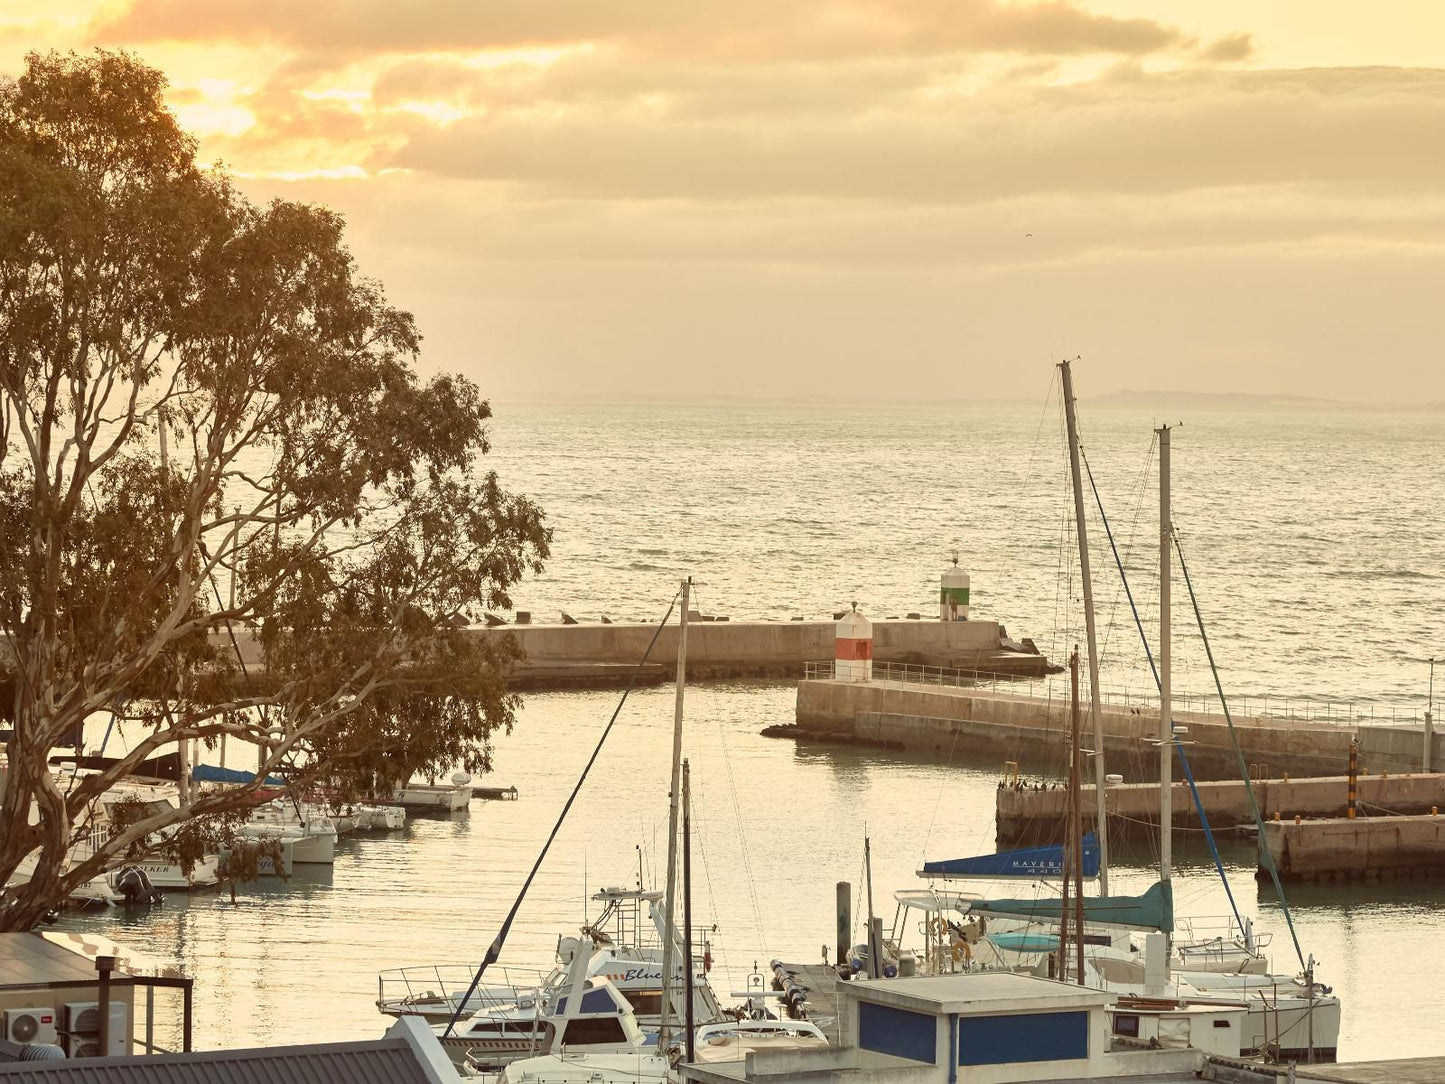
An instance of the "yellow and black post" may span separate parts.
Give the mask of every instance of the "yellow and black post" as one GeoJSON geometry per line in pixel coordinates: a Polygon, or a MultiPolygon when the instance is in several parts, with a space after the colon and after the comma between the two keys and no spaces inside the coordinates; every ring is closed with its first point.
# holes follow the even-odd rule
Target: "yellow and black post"
{"type": "Polygon", "coordinates": [[[1354,819],[1357,815],[1357,783],[1358,761],[1358,739],[1352,739],[1349,748],[1348,772],[1347,809],[1347,818],[1354,819]]]}

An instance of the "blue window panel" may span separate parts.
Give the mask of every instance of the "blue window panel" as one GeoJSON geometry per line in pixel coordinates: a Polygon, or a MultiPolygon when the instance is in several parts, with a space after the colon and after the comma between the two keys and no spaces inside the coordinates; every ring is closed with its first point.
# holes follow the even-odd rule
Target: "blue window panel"
{"type": "Polygon", "coordinates": [[[582,1013],[610,1013],[618,1010],[608,990],[604,988],[584,992],[581,1003],[582,1013]]]}
{"type": "Polygon", "coordinates": [[[1019,1063],[1087,1058],[1089,1049],[1089,1015],[1086,1011],[961,1018],[959,1022],[959,1064],[963,1066],[1019,1063]]]}
{"type": "Polygon", "coordinates": [[[859,1003],[859,1045],[861,1049],[890,1055],[928,1064],[936,1064],[936,1026],[935,1017],[863,1001],[859,1003]]]}

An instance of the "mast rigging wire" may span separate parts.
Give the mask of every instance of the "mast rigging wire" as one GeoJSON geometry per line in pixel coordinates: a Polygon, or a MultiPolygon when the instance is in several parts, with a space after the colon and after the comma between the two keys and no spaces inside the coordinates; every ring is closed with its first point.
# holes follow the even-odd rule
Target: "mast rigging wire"
{"type": "Polygon", "coordinates": [[[1283,912],[1301,968],[1308,970],[1309,966],[1306,962],[1276,865],[1265,841],[1266,831],[1236,732],[1207,634],[1201,611],[1189,572],[1177,531],[1171,531],[1208,662],[1237,759],[1256,826],[1260,857],[1269,872],[1277,898],[1283,912]]]}
{"type": "Polygon", "coordinates": [[[665,615],[655,631],[642,657],[636,665],[613,713],[559,815],[512,906],[487,951],[466,992],[458,1003],[441,1038],[449,1038],[467,1003],[478,986],[488,966],[497,960],[506,937],[537,873],[600,753],[663,629],[667,625],[681,595],[680,590],[673,598],[665,615]]]}
{"type": "MultiPolygon", "coordinates": [[[[1224,887],[1234,918],[1242,931],[1244,926],[1214,838],[1185,748],[1182,744],[1174,743],[1176,748],[1216,870],[1224,887]]],[[[1157,686],[1162,690],[1159,672],[1140,618],[1120,555],[1091,470],[1085,457],[1083,461],[1120,577],[1157,686]]],[[[1159,830],[1161,836],[1165,829],[1161,823],[1159,830]]],[[[1170,721],[1172,728],[1173,716],[1171,704],[1170,721]]]]}

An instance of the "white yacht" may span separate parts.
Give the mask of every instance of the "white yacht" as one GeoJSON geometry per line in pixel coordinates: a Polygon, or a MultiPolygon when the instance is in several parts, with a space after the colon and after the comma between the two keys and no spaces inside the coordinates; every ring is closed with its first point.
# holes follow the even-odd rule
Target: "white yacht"
{"type": "MultiPolygon", "coordinates": [[[[461,1006],[464,1018],[500,1014],[509,1018],[545,1015],[566,986],[568,969],[580,951],[586,957],[588,977],[608,979],[632,1007],[642,1028],[655,1028],[660,1021],[662,980],[661,947],[663,924],[660,892],[612,887],[600,890],[591,897],[602,906],[596,918],[581,931],[581,937],[559,937],[556,952],[556,965],[550,973],[501,970],[502,983],[480,987],[466,995],[478,966],[467,964],[409,966],[379,973],[377,1007],[390,1016],[419,1015],[434,1023],[447,1023],[461,1006]]],[[[714,1023],[724,1018],[704,968],[694,968],[693,982],[696,1017],[699,1023],[714,1023]]]]}
{"type": "Polygon", "coordinates": [[[252,839],[280,839],[287,862],[298,864],[334,864],[337,831],[330,818],[302,802],[298,803],[285,798],[279,798],[255,807],[248,821],[237,830],[238,837],[252,839]]]}

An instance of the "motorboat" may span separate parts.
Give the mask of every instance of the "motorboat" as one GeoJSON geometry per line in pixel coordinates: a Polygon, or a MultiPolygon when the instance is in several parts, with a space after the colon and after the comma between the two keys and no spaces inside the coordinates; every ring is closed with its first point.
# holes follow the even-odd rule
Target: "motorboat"
{"type": "Polygon", "coordinates": [[[697,1029],[694,1038],[694,1063],[743,1061],[750,1052],[808,1050],[828,1046],[828,1041],[824,1033],[812,1021],[783,1019],[775,1020],[755,1020],[751,1019],[703,1026],[697,1029]]]}
{"type": "MultiPolygon", "coordinates": [[[[527,1002],[526,1014],[544,1016],[566,985],[567,971],[579,952],[585,955],[588,977],[608,979],[629,1003],[643,1028],[655,1028],[660,1022],[661,1009],[663,917],[660,906],[662,892],[612,887],[600,890],[590,898],[602,906],[596,918],[580,931],[581,937],[559,936],[555,955],[556,964],[550,973],[504,971],[502,984],[484,986],[467,993],[478,966],[470,964],[409,966],[379,973],[377,1008],[387,1016],[420,1015],[434,1023],[446,1023],[461,1009],[465,1018],[499,1012],[511,1017],[511,1008],[527,1002]]],[[[693,966],[695,1012],[698,1023],[714,1023],[725,1018],[707,976],[705,948],[701,967],[693,966]]]]}
{"type": "Polygon", "coordinates": [[[400,805],[390,805],[362,804],[355,807],[357,819],[357,828],[361,830],[381,830],[390,831],[402,829],[406,822],[406,810],[400,805]]]}
{"type": "Polygon", "coordinates": [[[256,806],[248,820],[239,827],[236,834],[238,838],[257,840],[276,839],[282,841],[288,864],[334,864],[337,833],[335,826],[329,817],[303,803],[280,798],[256,806]]]}
{"type": "Polygon", "coordinates": [[[569,975],[567,990],[556,999],[548,1013],[533,999],[487,1013],[478,1013],[450,1029],[445,1023],[432,1026],[452,1062],[479,1071],[495,1071],[519,1059],[552,1054],[644,1054],[656,1041],[642,1030],[628,1002],[611,982],[604,978],[582,978],[577,1012],[569,1012],[573,989],[577,987],[569,975]]]}

